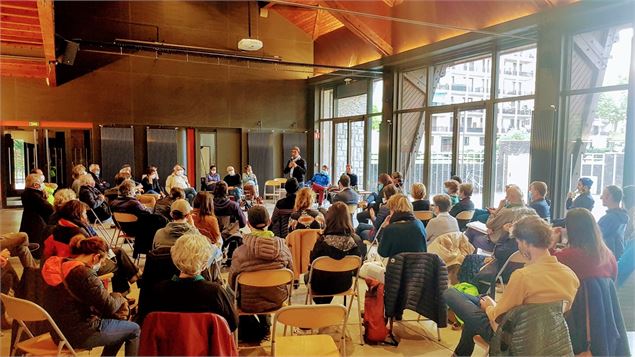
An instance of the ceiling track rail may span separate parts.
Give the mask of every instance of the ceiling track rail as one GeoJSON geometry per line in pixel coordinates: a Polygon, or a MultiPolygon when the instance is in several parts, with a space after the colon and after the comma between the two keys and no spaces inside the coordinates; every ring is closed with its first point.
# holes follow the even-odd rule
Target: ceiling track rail
{"type": "Polygon", "coordinates": [[[244,61],[282,66],[309,68],[332,71],[329,75],[334,75],[343,76],[347,75],[356,76],[356,75],[377,78],[382,77],[383,70],[373,70],[321,64],[317,64],[301,62],[285,61],[276,56],[258,56],[223,50],[210,48],[153,42],[124,39],[116,39],[111,42],[98,41],[78,39],[71,40],[80,44],[80,51],[87,50],[98,49],[102,53],[111,53],[114,55],[121,55],[138,52],[148,52],[153,53],[158,57],[159,54],[170,54],[186,56],[185,62],[190,56],[208,58],[223,59],[237,61],[244,61]]]}

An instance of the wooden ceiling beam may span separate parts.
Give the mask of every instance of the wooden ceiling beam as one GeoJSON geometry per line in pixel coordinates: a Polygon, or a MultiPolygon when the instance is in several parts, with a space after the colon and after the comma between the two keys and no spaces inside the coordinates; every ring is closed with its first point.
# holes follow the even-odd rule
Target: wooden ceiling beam
{"type": "Polygon", "coordinates": [[[383,0],[383,1],[387,6],[392,7],[399,5],[402,3],[403,3],[404,0],[383,0]]]}
{"type": "Polygon", "coordinates": [[[56,66],[51,64],[56,62],[55,45],[55,35],[54,12],[53,0],[38,0],[37,4],[39,16],[39,21],[42,32],[43,47],[45,60],[49,64],[47,72],[47,84],[52,87],[57,86],[56,73],[56,66]]]}
{"type": "MultiPolygon", "coordinates": [[[[361,39],[372,46],[383,56],[388,56],[393,54],[393,49],[392,45],[378,35],[371,27],[354,15],[337,11],[330,11],[330,14],[342,23],[348,29],[354,34],[361,39]]],[[[327,12],[329,8],[336,9],[347,9],[343,4],[336,0],[320,0],[319,2],[320,6],[324,7],[327,12]]]]}

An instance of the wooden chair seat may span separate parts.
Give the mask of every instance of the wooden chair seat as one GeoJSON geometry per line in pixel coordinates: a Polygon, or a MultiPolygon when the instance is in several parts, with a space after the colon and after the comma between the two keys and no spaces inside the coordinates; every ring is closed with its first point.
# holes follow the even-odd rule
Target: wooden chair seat
{"type": "Polygon", "coordinates": [[[340,353],[336,344],[331,336],[327,335],[303,335],[299,336],[281,336],[276,338],[274,356],[296,356],[300,355],[305,356],[340,356],[340,353]]]}
{"type": "MultiPolygon", "coordinates": [[[[58,345],[54,342],[50,333],[45,333],[47,334],[39,335],[21,342],[17,343],[15,347],[19,350],[24,351],[26,354],[40,356],[58,356],[58,345]]],[[[59,355],[74,355],[71,351],[64,347],[59,355]]],[[[81,352],[86,350],[75,349],[75,352],[81,352]]]]}

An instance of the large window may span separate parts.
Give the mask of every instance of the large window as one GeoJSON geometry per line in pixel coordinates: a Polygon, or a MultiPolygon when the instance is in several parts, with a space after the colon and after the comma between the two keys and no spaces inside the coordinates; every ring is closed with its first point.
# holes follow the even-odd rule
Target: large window
{"type": "Polygon", "coordinates": [[[627,118],[627,106],[629,71],[631,64],[631,49],[633,37],[633,26],[617,26],[573,35],[570,42],[569,73],[568,88],[565,92],[567,135],[565,148],[566,153],[568,188],[573,191],[578,178],[582,176],[590,177],[594,182],[592,193],[596,201],[593,214],[598,217],[605,213],[599,199],[603,187],[614,184],[622,187],[625,160],[624,155],[625,137],[627,118]]]}
{"type": "Polygon", "coordinates": [[[430,161],[430,181],[428,187],[428,191],[432,195],[442,193],[444,188],[443,182],[447,180],[452,176],[453,150],[453,125],[454,127],[453,113],[438,113],[430,115],[432,133],[430,141],[431,156],[430,161]]]}
{"type": "Polygon", "coordinates": [[[523,192],[528,192],[530,161],[530,145],[534,100],[524,100],[498,103],[496,107],[496,136],[494,156],[494,203],[498,202],[505,197],[505,187],[509,184],[517,184],[523,192]]]}
{"type": "Polygon", "coordinates": [[[483,205],[482,190],[484,183],[484,158],[485,149],[484,145],[485,127],[485,109],[477,109],[473,110],[459,111],[459,144],[457,161],[458,163],[458,175],[466,182],[471,182],[473,185],[473,193],[472,200],[478,208],[483,205]]]}
{"type": "Polygon", "coordinates": [[[432,105],[442,105],[471,102],[485,100],[490,98],[491,64],[491,57],[486,57],[455,64],[435,66],[434,75],[436,84],[434,88],[434,93],[432,101],[432,105]]]}
{"type": "Polygon", "coordinates": [[[398,119],[400,131],[399,151],[399,162],[397,167],[404,176],[406,185],[405,189],[408,190],[410,185],[415,182],[423,182],[425,143],[425,112],[410,112],[401,114],[398,119]]]}
{"type": "Polygon", "coordinates": [[[505,184],[514,183],[526,191],[529,182],[529,134],[531,130],[536,73],[536,45],[527,45],[451,62],[436,64],[429,67],[401,72],[398,78],[400,82],[398,105],[395,114],[399,131],[396,167],[406,171],[407,184],[420,180],[428,187],[429,197],[443,192],[443,183],[453,175],[457,175],[474,186],[473,199],[477,207],[497,205],[505,184]],[[517,145],[521,148],[515,151],[510,148],[517,145]],[[496,70],[493,65],[493,57],[497,63],[496,70]]]}
{"type": "Polygon", "coordinates": [[[317,143],[320,163],[328,165],[331,169],[332,183],[335,184],[340,175],[345,173],[346,165],[351,164],[352,172],[358,175],[358,188],[365,188],[373,186],[378,175],[379,153],[379,133],[383,103],[383,82],[379,80],[368,81],[358,80],[330,88],[323,88],[320,93],[320,116],[316,124],[316,128],[319,132],[317,143]]]}

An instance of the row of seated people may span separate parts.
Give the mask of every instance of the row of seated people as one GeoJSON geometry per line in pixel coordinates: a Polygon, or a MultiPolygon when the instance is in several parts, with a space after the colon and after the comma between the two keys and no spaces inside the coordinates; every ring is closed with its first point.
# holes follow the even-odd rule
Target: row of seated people
{"type": "MultiPolygon", "coordinates": [[[[382,225],[382,230],[379,240],[379,252],[382,256],[389,257],[395,254],[406,251],[426,251],[426,236],[425,229],[420,221],[414,219],[412,206],[404,195],[398,194],[394,194],[388,200],[386,207],[390,213],[388,218],[382,225]]],[[[516,240],[523,251],[523,240],[520,233],[514,233],[509,237],[516,240]]],[[[341,210],[339,216],[349,217],[346,207],[340,204],[341,210]]],[[[574,246],[574,238],[569,236],[569,244],[574,246]]],[[[535,248],[542,248],[540,243],[535,243],[535,248]]],[[[510,284],[514,276],[522,275],[514,273],[510,279],[510,284]]],[[[467,320],[463,319],[466,321],[466,327],[464,331],[468,331],[467,320]]],[[[530,213],[523,217],[532,217],[530,213]]],[[[506,299],[504,294],[501,303],[506,299]]],[[[515,232],[514,227],[510,231],[515,232]]],[[[460,311],[459,307],[454,311],[460,311]]],[[[328,225],[328,214],[327,216],[327,227],[328,225]]],[[[549,241],[549,248],[552,244],[549,241]]],[[[448,298],[449,303],[452,300],[448,298]]],[[[509,230],[509,226],[505,228],[509,230]]]]}
{"type": "MultiPolygon", "coordinates": [[[[172,172],[165,181],[165,186],[161,186],[157,166],[150,166],[145,170],[140,182],[137,182],[137,187],[140,192],[155,196],[157,200],[168,195],[172,188],[181,188],[185,193],[187,199],[191,204],[196,194],[196,190],[191,185],[182,166],[178,164],[173,167],[172,172]]],[[[72,168],[72,188],[78,195],[82,186],[87,184],[81,177],[89,174],[96,183],[92,186],[97,190],[96,194],[116,194],[117,187],[124,179],[133,179],[131,168],[130,164],[124,164],[115,177],[113,187],[101,177],[100,166],[96,164],[91,164],[88,171],[84,165],[79,164],[72,168]]],[[[229,186],[229,192],[238,202],[243,190],[253,190],[253,195],[258,196],[258,182],[257,177],[253,172],[251,165],[246,165],[242,176],[236,173],[232,166],[227,166],[227,174],[223,179],[229,186]]],[[[212,165],[208,174],[202,180],[204,190],[213,191],[216,183],[221,181],[221,177],[216,170],[216,166],[212,165]]]]}
{"type": "MultiPolygon", "coordinates": [[[[96,237],[88,238],[78,233],[66,244],[71,256],[50,256],[43,264],[43,274],[46,285],[44,307],[49,312],[72,345],[77,348],[105,347],[103,355],[115,355],[124,343],[126,355],[135,355],[140,329],[136,323],[113,319],[127,302],[120,293],[108,293],[98,278],[98,271],[110,260],[108,254],[109,248],[103,239],[96,237]]],[[[224,317],[233,332],[239,322],[231,297],[233,293],[228,287],[204,279],[200,273],[210,266],[216,247],[192,225],[183,235],[169,242],[157,232],[156,247],[169,248],[173,263],[180,271],[177,276],[150,286],[143,285],[152,292],[141,307],[140,320],[150,311],[169,311],[214,312],[224,317]]],[[[249,210],[249,225],[251,232],[243,235],[243,244],[236,249],[228,277],[232,284],[240,272],[266,269],[289,268],[293,265],[290,251],[283,239],[277,237],[267,228],[270,223],[268,211],[262,206],[255,206],[249,210]]],[[[327,213],[325,230],[312,249],[311,260],[321,256],[331,256],[337,259],[350,254],[363,255],[365,247],[354,234],[346,205],[334,204],[327,213]]],[[[259,291],[246,288],[236,292],[240,298],[242,311],[254,312],[267,311],[280,306],[287,298],[286,289],[280,288],[259,291]]],[[[314,273],[312,286],[315,291],[329,293],[334,289],[345,290],[351,287],[352,272],[336,277],[314,273]]],[[[173,206],[172,216],[185,212],[181,217],[187,225],[192,212],[187,212],[188,202],[179,199],[173,206]]],[[[263,315],[259,321],[267,330],[270,323],[263,315]]],[[[329,301],[316,298],[316,303],[325,303],[329,301]]],[[[64,207],[77,201],[71,200],[64,207]]]]}

